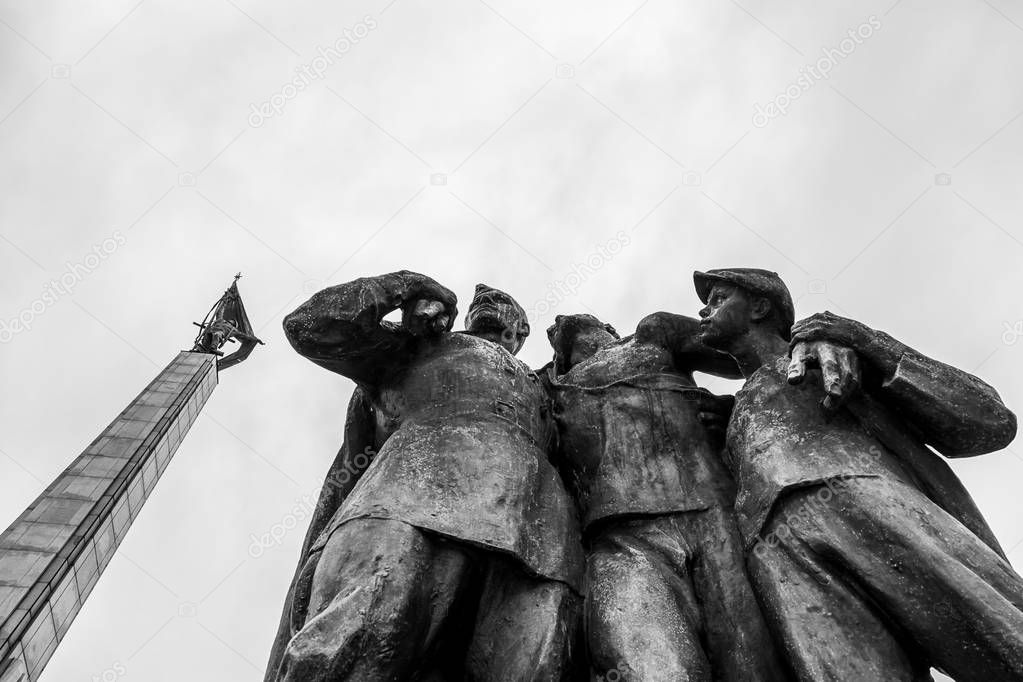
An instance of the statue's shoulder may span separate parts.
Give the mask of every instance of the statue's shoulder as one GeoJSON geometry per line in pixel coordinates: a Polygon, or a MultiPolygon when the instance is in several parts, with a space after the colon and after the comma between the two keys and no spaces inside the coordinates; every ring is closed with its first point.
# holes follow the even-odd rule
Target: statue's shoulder
{"type": "Polygon", "coordinates": [[[558,379],[565,384],[588,388],[604,386],[637,373],[633,366],[639,364],[640,355],[631,336],[600,349],[571,368],[558,379]]]}
{"type": "Polygon", "coordinates": [[[532,375],[534,371],[530,366],[510,353],[500,344],[473,335],[464,331],[445,334],[437,346],[440,352],[456,354],[465,360],[474,363],[486,363],[494,367],[532,375]]]}
{"type": "Polygon", "coordinates": [[[737,407],[746,405],[763,406],[765,402],[788,390],[792,390],[796,388],[788,384],[787,374],[789,363],[789,356],[781,356],[765,364],[750,376],[736,394],[736,401],[737,407]]]}
{"type": "Polygon", "coordinates": [[[635,337],[639,343],[660,345],[669,348],[673,348],[701,335],[699,319],[663,311],[659,311],[650,314],[643,318],[636,327],[635,337]]]}
{"type": "Polygon", "coordinates": [[[470,347],[477,344],[481,340],[464,331],[456,331],[442,335],[440,340],[443,344],[456,347],[470,347]]]}

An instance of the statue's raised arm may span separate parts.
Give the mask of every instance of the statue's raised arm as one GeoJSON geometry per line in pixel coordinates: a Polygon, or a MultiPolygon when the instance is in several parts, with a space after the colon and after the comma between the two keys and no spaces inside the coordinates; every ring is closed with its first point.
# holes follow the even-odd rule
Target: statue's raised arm
{"type": "Polygon", "coordinates": [[[525,311],[509,294],[480,284],[467,311],[465,332],[450,332],[456,313],[454,295],[426,276],[405,271],[351,281],[319,292],[285,319],[285,332],[299,354],[360,384],[348,415],[346,438],[316,510],[265,679],[277,682],[326,682],[417,679],[562,680],[572,668],[583,568],[580,534],[572,503],[547,455],[553,427],[547,397],[537,376],[515,356],[530,331],[525,311]],[[384,319],[396,309],[403,314],[399,325],[384,319]]]}
{"type": "Polygon", "coordinates": [[[350,378],[359,383],[377,384],[383,373],[403,365],[411,351],[410,347],[416,336],[416,320],[422,313],[422,303],[440,304],[444,311],[434,319],[442,323],[443,331],[449,331],[457,314],[455,294],[428,277],[408,270],[359,279],[319,291],[284,319],[284,327],[287,337],[297,352],[324,368],[350,378]],[[383,319],[398,308],[402,310],[406,324],[396,325],[383,319]]]}

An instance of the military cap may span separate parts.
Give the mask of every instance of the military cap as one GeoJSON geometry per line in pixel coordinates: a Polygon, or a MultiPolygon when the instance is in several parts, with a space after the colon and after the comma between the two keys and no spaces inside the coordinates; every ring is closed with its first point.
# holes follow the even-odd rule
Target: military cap
{"type": "Polygon", "coordinates": [[[714,284],[723,283],[732,285],[768,299],[780,316],[784,327],[783,334],[787,340],[795,320],[795,311],[790,292],[778,274],[767,270],[751,268],[729,268],[710,270],[706,272],[694,271],[694,281],[699,299],[706,304],[714,284]]]}
{"type": "MultiPolygon", "coordinates": [[[[501,290],[482,283],[478,283],[475,288],[474,295],[470,308],[475,304],[487,299],[496,298],[512,305],[522,318],[526,320],[527,314],[524,308],[509,294],[501,290]]],[[[523,330],[527,336],[529,332],[527,320],[526,326],[523,330]]]]}

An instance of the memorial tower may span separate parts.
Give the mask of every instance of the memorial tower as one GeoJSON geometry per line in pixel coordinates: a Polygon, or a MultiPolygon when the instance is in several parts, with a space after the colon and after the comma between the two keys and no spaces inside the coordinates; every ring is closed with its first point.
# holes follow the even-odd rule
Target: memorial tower
{"type": "Polygon", "coordinates": [[[0,536],[0,682],[36,681],[70,626],[218,382],[219,372],[244,360],[261,341],[254,335],[238,290],[239,275],[202,321],[192,350],[180,352],[75,460],[68,466],[0,536]],[[227,355],[221,350],[227,343],[238,343],[240,348],[227,355]]]}

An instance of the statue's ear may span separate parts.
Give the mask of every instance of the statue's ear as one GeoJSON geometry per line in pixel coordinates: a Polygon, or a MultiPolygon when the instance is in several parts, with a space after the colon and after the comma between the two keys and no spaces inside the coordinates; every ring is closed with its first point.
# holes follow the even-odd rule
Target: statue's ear
{"type": "Polygon", "coordinates": [[[752,319],[756,322],[762,321],[768,318],[771,314],[773,306],[767,298],[761,297],[756,297],[752,302],[751,311],[752,319]]]}

